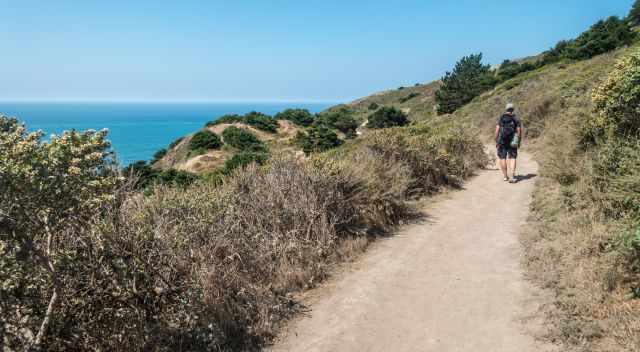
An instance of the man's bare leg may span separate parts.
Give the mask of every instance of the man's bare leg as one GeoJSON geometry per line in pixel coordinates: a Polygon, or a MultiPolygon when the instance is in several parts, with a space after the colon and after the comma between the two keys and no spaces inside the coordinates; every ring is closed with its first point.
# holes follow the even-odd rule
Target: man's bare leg
{"type": "Polygon", "coordinates": [[[504,176],[504,178],[508,178],[507,164],[507,160],[505,159],[500,159],[499,162],[500,168],[504,176]]]}
{"type": "Polygon", "coordinates": [[[517,163],[517,159],[513,158],[511,159],[509,159],[509,163],[510,169],[512,173],[511,173],[514,179],[516,178],[516,171],[517,163]]]}

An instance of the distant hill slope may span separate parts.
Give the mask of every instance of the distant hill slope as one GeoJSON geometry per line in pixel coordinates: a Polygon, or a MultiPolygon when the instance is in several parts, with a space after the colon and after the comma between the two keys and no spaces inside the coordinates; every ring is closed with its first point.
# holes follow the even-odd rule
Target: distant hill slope
{"type": "MultiPolygon", "coordinates": [[[[192,154],[189,144],[194,134],[183,137],[175,146],[169,148],[165,156],[152,165],[158,169],[168,169],[172,168],[195,173],[200,173],[214,170],[220,167],[237,152],[234,148],[226,146],[216,150],[208,150],[204,154],[196,155],[192,154]]],[[[301,151],[294,146],[292,141],[296,134],[299,128],[290,121],[278,120],[278,133],[272,133],[266,132],[242,123],[225,123],[203,128],[214,133],[223,139],[222,134],[225,129],[232,126],[246,130],[254,135],[268,147],[271,151],[288,151],[294,153],[301,151]]]]}
{"type": "Polygon", "coordinates": [[[441,85],[440,81],[436,81],[426,84],[420,84],[410,87],[401,87],[397,89],[379,92],[363,98],[358,99],[350,103],[336,106],[328,109],[329,111],[335,109],[346,106],[354,112],[354,116],[360,123],[364,123],[377,106],[390,106],[398,108],[407,114],[412,121],[422,121],[434,116],[436,113],[435,108],[436,104],[435,99],[435,94],[441,85]]]}

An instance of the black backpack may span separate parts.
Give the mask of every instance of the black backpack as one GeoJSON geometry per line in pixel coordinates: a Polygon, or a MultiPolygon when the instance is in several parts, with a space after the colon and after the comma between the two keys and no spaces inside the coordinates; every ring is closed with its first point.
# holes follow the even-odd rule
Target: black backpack
{"type": "Polygon", "coordinates": [[[505,114],[501,116],[499,121],[500,131],[497,143],[504,146],[510,145],[515,135],[517,128],[517,123],[515,117],[511,115],[505,114]]]}

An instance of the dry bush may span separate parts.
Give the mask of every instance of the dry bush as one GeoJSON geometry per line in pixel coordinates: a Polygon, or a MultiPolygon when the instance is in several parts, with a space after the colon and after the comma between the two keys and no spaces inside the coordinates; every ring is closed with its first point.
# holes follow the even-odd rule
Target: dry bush
{"type": "MultiPolygon", "coordinates": [[[[232,351],[258,349],[271,339],[284,321],[300,309],[292,294],[312,287],[325,278],[331,265],[362,251],[375,235],[388,230],[414,213],[409,201],[448,185],[456,185],[486,161],[481,145],[475,137],[456,131],[412,127],[378,132],[342,152],[300,161],[284,156],[274,156],[266,166],[251,165],[237,170],[217,185],[201,182],[182,189],[159,184],[143,195],[123,188],[105,198],[93,214],[73,228],[62,227],[64,241],[56,245],[56,274],[61,298],[42,341],[42,350],[152,350],[156,351],[195,350],[232,351]]],[[[50,284],[43,280],[46,275],[40,267],[34,276],[33,262],[13,262],[11,257],[0,262],[12,269],[26,290],[5,289],[4,294],[14,302],[24,300],[11,292],[25,292],[39,297],[35,305],[24,307],[19,317],[3,308],[0,332],[5,334],[7,316],[12,319],[12,340],[0,339],[11,349],[24,349],[30,337],[22,321],[33,315],[41,315],[46,306],[50,284]]]]}

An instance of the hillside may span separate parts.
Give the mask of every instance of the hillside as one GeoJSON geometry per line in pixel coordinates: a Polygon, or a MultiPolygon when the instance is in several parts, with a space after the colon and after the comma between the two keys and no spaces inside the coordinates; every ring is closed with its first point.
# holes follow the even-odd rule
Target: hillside
{"type": "Polygon", "coordinates": [[[406,113],[411,121],[422,121],[435,115],[435,93],[440,86],[440,81],[435,81],[427,84],[417,84],[411,87],[403,87],[396,89],[379,92],[363,98],[358,99],[350,103],[330,108],[329,111],[337,109],[342,107],[346,107],[353,111],[355,119],[361,123],[366,121],[368,116],[379,107],[384,106],[391,106],[399,109],[406,113]]]}
{"type": "MultiPolygon", "coordinates": [[[[216,150],[207,150],[200,154],[194,154],[189,145],[194,135],[192,134],[181,138],[178,143],[168,149],[166,155],[152,165],[158,169],[168,169],[173,168],[194,173],[200,173],[214,170],[224,165],[225,161],[229,160],[237,151],[234,147],[225,146],[216,150]]],[[[295,126],[292,122],[283,120],[277,120],[278,126],[276,133],[265,132],[254,127],[243,123],[224,123],[202,128],[221,137],[225,129],[233,126],[245,130],[254,135],[272,151],[286,151],[294,153],[301,150],[293,145],[293,141],[299,128],[295,126]]],[[[225,142],[223,136],[221,141],[225,142]]]]}

